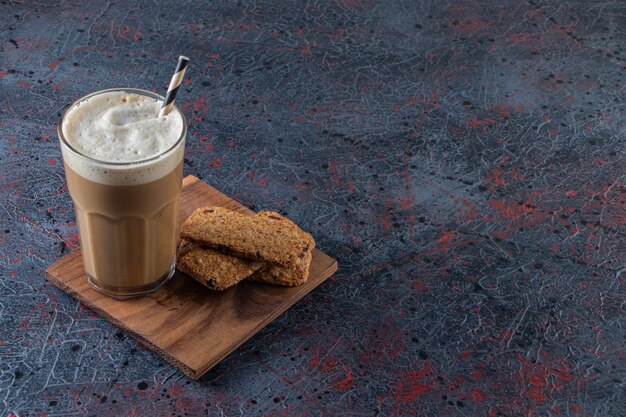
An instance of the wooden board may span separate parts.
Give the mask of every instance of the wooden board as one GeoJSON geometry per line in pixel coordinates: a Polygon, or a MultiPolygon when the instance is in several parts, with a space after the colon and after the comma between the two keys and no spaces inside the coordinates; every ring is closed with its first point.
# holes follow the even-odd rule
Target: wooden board
{"type": "MultiPolygon", "coordinates": [[[[82,261],[81,250],[77,249],[48,267],[45,274],[51,282],[117,326],[125,330],[191,378],[197,379],[278,316],[337,271],[337,261],[318,250],[314,250],[308,282],[302,286],[287,288],[245,281],[223,292],[215,292],[207,289],[192,279],[179,272],[156,293],[145,297],[123,301],[114,300],[92,289],[87,282],[82,261]]],[[[181,223],[197,207],[207,205],[221,206],[243,213],[253,215],[252,211],[193,176],[187,176],[183,181],[180,219],[181,223]]]]}

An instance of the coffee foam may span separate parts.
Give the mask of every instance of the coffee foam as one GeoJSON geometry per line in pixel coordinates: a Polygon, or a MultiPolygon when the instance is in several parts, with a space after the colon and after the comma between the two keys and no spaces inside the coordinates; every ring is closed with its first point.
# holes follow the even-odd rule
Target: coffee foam
{"type": "Polygon", "coordinates": [[[183,130],[183,117],[176,108],[166,116],[158,117],[162,102],[155,98],[135,93],[122,91],[111,91],[94,95],[76,104],[68,111],[63,119],[61,130],[65,139],[73,149],[84,156],[76,154],[61,140],[62,153],[65,163],[74,171],[85,178],[99,183],[115,185],[135,185],[154,181],[168,174],[178,165],[183,157],[184,147],[182,143],[170,152],[156,157],[171,148],[179,138],[183,130]],[[128,163],[124,166],[110,165],[106,163],[128,163]],[[101,161],[99,162],[83,157],[85,156],[101,161]],[[149,161],[144,160],[155,157],[149,161]]]}

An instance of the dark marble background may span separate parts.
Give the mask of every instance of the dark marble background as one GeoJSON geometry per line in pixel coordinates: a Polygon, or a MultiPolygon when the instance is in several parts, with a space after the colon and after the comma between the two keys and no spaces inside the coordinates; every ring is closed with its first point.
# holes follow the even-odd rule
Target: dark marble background
{"type": "Polygon", "coordinates": [[[626,4],[622,1],[373,1],[367,0],[303,1],[4,1],[0,5],[0,416],[237,416],[624,416],[626,408],[626,156],[625,152],[626,4]],[[197,382],[189,379],[46,281],[44,268],[79,244],[55,129],[61,110],[75,99],[94,90],[123,86],[165,90],[179,54],[188,55],[192,60],[178,102],[190,121],[185,170],[255,209],[276,209],[315,234],[319,247],[339,260],[339,272],[197,382]]]}

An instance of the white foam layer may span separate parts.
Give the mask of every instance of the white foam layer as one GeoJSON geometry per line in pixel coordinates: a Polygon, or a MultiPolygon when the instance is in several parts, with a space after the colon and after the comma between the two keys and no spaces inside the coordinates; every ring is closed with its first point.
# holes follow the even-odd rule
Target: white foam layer
{"type": "Polygon", "coordinates": [[[78,174],[90,180],[101,183],[115,185],[125,185],[140,184],[156,180],[166,175],[176,167],[183,157],[184,145],[182,144],[173,151],[147,162],[141,162],[158,155],[171,148],[182,134],[183,126],[182,116],[176,109],[162,117],[158,116],[162,102],[154,98],[136,93],[121,91],[112,91],[97,94],[78,103],[69,110],[65,116],[61,128],[63,135],[70,146],[81,154],[105,162],[100,163],[80,156],[68,149],[62,141],[62,152],[65,163],[78,174]],[[106,164],[107,163],[132,163],[123,167],[106,164]]]}

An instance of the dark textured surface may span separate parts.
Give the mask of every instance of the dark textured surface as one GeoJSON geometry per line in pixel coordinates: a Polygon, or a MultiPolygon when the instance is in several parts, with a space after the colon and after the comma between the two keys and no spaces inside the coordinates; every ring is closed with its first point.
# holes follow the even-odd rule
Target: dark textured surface
{"type": "Polygon", "coordinates": [[[117,2],[0,2],[0,239],[0,414],[38,416],[92,415],[105,416],[289,415],[623,416],[625,411],[626,179],[624,92],[626,7],[622,1],[361,1],[267,1],[239,3],[147,2],[130,6],[117,2]],[[192,59],[178,102],[190,121],[185,169],[255,209],[274,209],[288,215],[315,235],[319,247],[339,260],[340,272],[198,381],[191,381],[44,280],[44,267],[78,244],[70,197],[67,192],[55,129],[61,110],[75,98],[101,88],[127,86],[164,90],[180,53],[192,59]]]}

